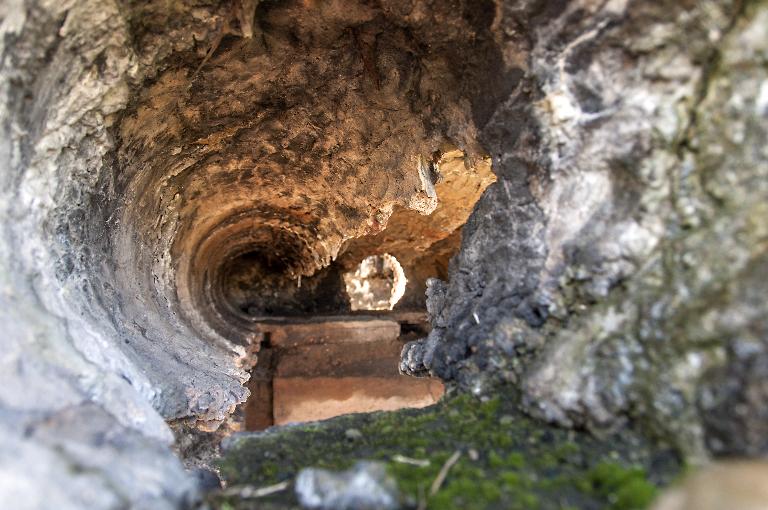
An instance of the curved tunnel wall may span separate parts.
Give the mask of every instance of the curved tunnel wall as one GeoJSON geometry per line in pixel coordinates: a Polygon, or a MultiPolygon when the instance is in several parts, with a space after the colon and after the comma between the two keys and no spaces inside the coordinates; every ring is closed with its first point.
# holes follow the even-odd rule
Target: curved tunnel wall
{"type": "MultiPolygon", "coordinates": [[[[349,239],[382,231],[395,208],[427,214],[437,207],[433,155],[445,146],[460,147],[476,160],[482,154],[475,139],[473,97],[493,102],[499,83],[478,79],[500,63],[495,41],[477,32],[493,19],[476,17],[474,7],[458,11],[450,6],[425,11],[354,4],[261,3],[250,38],[235,3],[198,7],[152,3],[110,3],[97,7],[85,1],[73,7],[42,8],[31,2],[26,15],[6,28],[19,55],[14,68],[25,83],[5,83],[8,93],[28,94],[28,99],[9,103],[9,131],[19,158],[9,160],[14,172],[6,196],[23,198],[13,213],[24,220],[21,225],[5,225],[20,256],[8,255],[8,267],[21,264],[23,274],[35,274],[33,287],[43,309],[53,310],[65,322],[69,338],[100,371],[114,373],[120,391],[140,390],[135,409],[122,412],[137,427],[153,413],[139,405],[144,398],[166,419],[222,420],[244,396],[245,371],[237,365],[248,337],[248,323],[232,303],[232,283],[225,269],[238,255],[261,253],[273,279],[280,285],[343,285],[338,269],[325,269],[349,239]]],[[[517,71],[501,86],[514,88],[517,71]]],[[[167,430],[156,422],[157,434],[167,438],[167,430]]]]}

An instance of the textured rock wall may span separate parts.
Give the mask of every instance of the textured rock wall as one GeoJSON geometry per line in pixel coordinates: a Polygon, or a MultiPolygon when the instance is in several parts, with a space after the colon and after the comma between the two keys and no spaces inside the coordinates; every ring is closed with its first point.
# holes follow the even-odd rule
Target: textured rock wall
{"type": "MultiPolygon", "coordinates": [[[[429,338],[405,349],[403,367],[413,372],[427,370],[483,394],[499,379],[515,381],[528,413],[562,425],[607,429],[629,419],[643,422],[663,437],[671,438],[694,459],[713,454],[765,454],[764,436],[766,329],[766,305],[756,297],[766,292],[765,212],[766,134],[766,8],[764,3],[712,2],[584,2],[565,4],[551,20],[532,28],[531,72],[516,94],[498,108],[481,131],[481,140],[490,151],[499,182],[489,188],[464,228],[461,251],[452,264],[449,283],[430,281],[428,304],[435,328],[429,338]],[[510,126],[510,117],[523,121],[510,126]]],[[[515,32],[514,8],[498,22],[503,33],[515,32]]]]}
{"type": "MultiPolygon", "coordinates": [[[[265,267],[275,288],[289,287],[331,263],[348,239],[382,230],[395,207],[427,214],[437,207],[435,154],[444,147],[461,148],[471,163],[485,155],[476,138],[472,99],[493,89],[498,52],[493,40],[481,34],[492,12],[491,4],[414,6],[406,2],[164,2],[31,0],[3,2],[1,23],[0,116],[2,123],[0,208],[3,348],[2,415],[3,495],[27,493],[41,476],[49,478],[62,507],[173,507],[194,496],[194,486],[165,446],[173,440],[165,421],[200,420],[213,427],[247,397],[240,359],[250,338],[249,321],[238,304],[240,284],[250,278],[247,271],[233,271],[239,257],[252,257],[265,267]]],[[[511,86],[522,76],[518,69],[501,77],[511,86]]],[[[22,504],[38,508],[46,503],[32,498],[22,504]]],[[[326,288],[315,280],[303,288],[326,288]]]]}
{"type": "Polygon", "coordinates": [[[169,368],[167,358],[158,355],[154,365],[137,363],[137,355],[125,347],[130,338],[121,324],[119,301],[109,298],[114,291],[114,279],[101,277],[110,270],[101,264],[109,247],[96,191],[110,146],[106,119],[126,103],[132,62],[127,52],[127,29],[115,3],[106,2],[26,4],[10,1],[2,5],[0,95],[0,116],[3,132],[0,153],[0,230],[3,239],[0,245],[0,319],[3,349],[0,391],[0,458],[2,500],[20,508],[46,508],[54,502],[58,508],[179,507],[196,489],[168,448],[173,435],[155,409],[166,396],[152,381],[149,366],[169,368]]]}

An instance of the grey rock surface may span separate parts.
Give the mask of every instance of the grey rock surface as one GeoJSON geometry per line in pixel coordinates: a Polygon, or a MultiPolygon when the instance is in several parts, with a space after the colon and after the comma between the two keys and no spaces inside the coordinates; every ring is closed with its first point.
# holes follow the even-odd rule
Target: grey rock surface
{"type": "Polygon", "coordinates": [[[295,482],[295,491],[302,506],[308,509],[335,510],[394,510],[400,507],[399,498],[396,485],[388,475],[383,464],[374,462],[360,462],[346,471],[335,473],[324,469],[312,468],[303,469],[298,475],[295,482]]]}
{"type": "MultiPolygon", "coordinates": [[[[462,252],[453,260],[449,284],[433,284],[428,305],[435,328],[428,338],[405,349],[402,370],[413,373],[431,372],[481,394],[492,390],[494,380],[516,381],[528,413],[562,425],[604,429],[628,419],[642,421],[662,437],[672,439],[695,460],[718,453],[765,454],[764,413],[767,404],[763,371],[768,345],[766,303],[755,299],[768,291],[765,266],[767,140],[765,3],[701,2],[686,8],[673,2],[571,2],[533,29],[530,79],[490,116],[479,137],[492,154],[499,181],[488,189],[463,231],[462,252]],[[522,119],[511,128],[508,118],[522,119]]],[[[511,16],[500,22],[507,32],[515,30],[511,16]]]]}
{"type": "Polygon", "coordinates": [[[0,226],[0,382],[0,500],[20,509],[67,508],[180,508],[197,499],[197,488],[169,447],[174,438],[163,417],[210,412],[219,416],[244,393],[232,355],[179,328],[173,333],[202,356],[184,357],[159,341],[143,338],[141,320],[160,322],[149,307],[137,312],[129,294],[118,295],[114,276],[115,264],[107,231],[110,219],[99,215],[101,195],[97,190],[109,176],[109,152],[112,145],[107,119],[128,102],[128,83],[137,76],[137,65],[129,47],[126,21],[115,2],[9,2],[0,4],[0,226]]]}

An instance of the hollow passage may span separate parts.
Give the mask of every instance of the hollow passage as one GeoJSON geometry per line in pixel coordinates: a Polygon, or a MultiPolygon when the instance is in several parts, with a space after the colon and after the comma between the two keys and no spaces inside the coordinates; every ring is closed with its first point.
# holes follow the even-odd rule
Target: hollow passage
{"type": "MultiPolygon", "coordinates": [[[[487,79],[501,59],[495,43],[477,31],[491,23],[487,9],[438,7],[424,13],[357,3],[260,2],[247,17],[239,3],[194,8],[151,2],[132,4],[104,31],[84,12],[66,18],[118,48],[104,57],[102,81],[111,79],[124,103],[107,114],[105,134],[114,143],[111,150],[90,162],[99,172],[63,180],[64,193],[81,197],[56,209],[52,223],[61,225],[58,278],[79,289],[66,304],[83,327],[120,340],[113,347],[125,381],[138,388],[166,420],[195,420],[215,428],[246,399],[244,386],[266,340],[265,324],[348,314],[352,311],[343,276],[369,257],[390,254],[400,261],[408,286],[398,305],[401,311],[424,311],[426,279],[447,276],[448,259],[459,249],[460,229],[486,187],[494,181],[489,159],[476,140],[477,98],[492,101],[497,87],[513,88],[520,75],[511,69],[500,84],[487,79]],[[468,64],[459,73],[456,63],[468,64]]],[[[400,344],[414,335],[386,339],[387,377],[395,376],[400,344]]],[[[362,356],[343,359],[353,373],[361,371],[362,356]]],[[[341,362],[328,352],[316,365],[341,362]]],[[[308,341],[327,342],[319,333],[308,341]]]]}
{"type": "MultiPolygon", "coordinates": [[[[239,414],[262,369],[272,368],[272,404],[265,413],[275,423],[307,418],[325,405],[308,393],[303,417],[277,411],[283,389],[273,376],[291,375],[328,379],[329,392],[338,391],[340,376],[407,380],[413,387],[378,384],[357,410],[429,403],[440,395],[440,384],[396,375],[401,344],[424,335],[423,315],[428,277],[447,278],[449,258],[459,250],[460,230],[485,189],[496,179],[477,135],[498,102],[516,88],[523,71],[504,59],[488,28],[494,19],[492,2],[415,8],[402,1],[373,6],[365,2],[257,2],[186,3],[87,1],[40,6],[0,24],[3,51],[14,53],[0,77],[9,97],[2,107],[9,131],[0,152],[10,171],[1,174],[2,247],[3,312],[9,345],[5,362],[14,382],[3,395],[4,404],[40,420],[16,388],[56,388],[35,393],[57,397],[34,404],[55,414],[44,426],[70,430],[69,423],[84,423],[115,438],[132,432],[169,444],[175,440],[167,424],[213,430],[239,414]],[[369,256],[396,256],[409,283],[393,313],[420,311],[422,319],[351,314],[343,277],[369,256]],[[375,352],[332,344],[330,334],[309,336],[318,362],[304,364],[300,347],[281,347],[274,324],[342,315],[371,335],[374,320],[382,329],[375,352]]],[[[185,476],[169,467],[147,491],[182,498],[188,488],[185,476]]],[[[136,474],[141,464],[118,454],[108,468],[136,474]]],[[[148,443],[135,450],[164,463],[165,457],[148,443]]],[[[127,502],[144,498],[144,487],[126,493],[127,502]]],[[[94,459],[102,445],[81,440],[94,459]]],[[[49,465],[30,453],[25,466],[49,465]]]]}
{"type": "Polygon", "coordinates": [[[423,309],[390,312],[405,292],[407,283],[402,267],[395,257],[388,254],[367,256],[355,270],[344,273],[341,288],[337,268],[333,267],[307,279],[303,291],[300,279],[296,282],[280,280],[280,263],[271,263],[258,253],[250,252],[235,258],[221,269],[222,295],[230,310],[244,315],[253,323],[254,337],[258,350],[248,384],[250,396],[242,411],[229,420],[229,425],[250,430],[261,430],[274,425],[325,419],[348,413],[394,410],[406,407],[422,407],[436,403],[445,391],[440,380],[428,378],[415,379],[399,373],[400,353],[407,342],[426,336],[430,328],[423,309]]]}

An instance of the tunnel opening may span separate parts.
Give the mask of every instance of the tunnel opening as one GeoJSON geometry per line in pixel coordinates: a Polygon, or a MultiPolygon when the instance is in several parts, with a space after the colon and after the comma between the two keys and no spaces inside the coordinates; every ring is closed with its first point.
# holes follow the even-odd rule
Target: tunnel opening
{"type": "Polygon", "coordinates": [[[326,314],[346,311],[349,307],[348,298],[341,292],[340,279],[337,268],[333,267],[323,268],[310,277],[291,278],[287,275],[289,265],[283,257],[266,248],[261,251],[249,251],[227,260],[219,269],[220,301],[227,310],[250,321],[256,321],[261,318],[273,316],[301,316],[311,314],[326,314]]]}
{"type": "MultiPolygon", "coordinates": [[[[210,430],[229,420],[252,383],[251,395],[266,395],[263,415],[277,424],[294,419],[312,419],[309,410],[300,416],[281,411],[289,378],[299,389],[300,369],[317,368],[305,374],[335,392],[329,379],[362,378],[355,368],[375,359],[370,374],[380,374],[381,385],[357,380],[359,409],[389,408],[409,401],[403,394],[428,389],[413,405],[435,400],[435,382],[409,380],[397,373],[403,344],[429,332],[425,293],[429,277],[447,278],[448,260],[459,250],[460,230],[485,189],[495,180],[486,151],[478,143],[471,101],[480,67],[459,75],[451,71],[452,62],[465,58],[443,39],[448,34],[468,47],[494,47],[492,40],[478,40],[469,32],[474,20],[441,9],[434,14],[447,24],[440,33],[413,29],[405,14],[357,3],[351,8],[302,2],[263,2],[254,7],[260,21],[249,30],[238,9],[228,10],[228,3],[192,12],[179,7],[180,20],[168,24],[170,14],[151,3],[135,10],[130,28],[136,52],[156,61],[136,82],[125,109],[111,119],[110,133],[115,139],[114,162],[121,172],[115,183],[105,177],[107,235],[116,258],[115,287],[133,298],[122,308],[131,338],[120,347],[133,358],[166,356],[168,368],[188,362],[174,350],[208,352],[191,360],[192,370],[159,369],[151,376],[163,403],[166,395],[179,396],[164,415],[168,420],[188,420],[210,430]],[[277,327],[291,331],[292,324],[313,330],[302,333],[309,348],[278,341],[277,327]],[[155,53],[173,33],[182,38],[171,53],[155,53]],[[329,347],[356,338],[346,355],[329,347]],[[389,324],[390,332],[382,338],[375,334],[377,321],[389,324]],[[197,376],[202,370],[218,382],[213,384],[197,376]],[[186,26],[196,42],[175,31],[186,26]],[[296,356],[311,359],[312,363],[294,364],[296,356]],[[357,334],[328,333],[339,329],[357,334]]],[[[319,402],[304,409],[333,407],[319,402]]],[[[247,409],[260,399],[252,396],[247,409]]]]}
{"type": "MultiPolygon", "coordinates": [[[[480,25],[491,23],[446,6],[411,13],[363,2],[222,2],[218,3],[108,2],[103,9],[64,9],[48,21],[64,33],[83,33],[71,43],[106,47],[83,60],[66,45],[43,52],[54,76],[40,74],[41,104],[34,111],[14,113],[30,134],[19,153],[28,155],[49,144],[60,159],[39,154],[21,182],[31,211],[39,196],[51,198],[27,219],[42,236],[19,241],[28,257],[43,307],[65,318],[67,333],[92,366],[87,374],[97,393],[121,422],[168,442],[170,422],[180,439],[192,429],[225,435],[242,419],[253,429],[356,412],[426,406],[438,400],[445,389],[437,379],[407,377],[398,372],[403,345],[430,333],[425,294],[429,277],[447,278],[448,261],[460,249],[460,231],[485,189],[495,180],[487,151],[480,145],[474,99],[487,84],[481,78],[502,61],[494,39],[478,35],[480,25]],[[343,275],[359,270],[384,275],[389,295],[353,304],[343,275]],[[242,9],[251,4],[258,22],[246,23],[242,9]],[[125,409],[118,411],[114,394],[126,399],[125,409]],[[58,83],[61,94],[48,93],[47,83],[58,83]],[[75,129],[66,116],[84,120],[75,129]],[[455,64],[471,62],[458,72],[455,64]]],[[[520,77],[513,71],[500,86],[512,91],[520,77]]]]}
{"type": "MultiPolygon", "coordinates": [[[[217,316],[243,338],[247,350],[242,363],[249,368],[248,399],[228,420],[227,430],[258,430],[292,423],[323,420],[346,414],[424,407],[438,402],[445,390],[443,383],[437,378],[415,378],[399,373],[400,355],[406,343],[427,335],[431,328],[423,302],[404,310],[392,310],[406,290],[404,270],[395,257],[388,254],[365,257],[354,271],[345,271],[341,263],[332,263],[308,276],[292,277],[291,268],[295,265],[289,241],[296,240],[291,235],[269,232],[271,243],[245,244],[214,267],[210,281],[204,283],[217,316]]],[[[248,239],[261,238],[251,233],[248,239]]],[[[427,275],[436,276],[427,269],[427,275]]]]}
{"type": "Polygon", "coordinates": [[[230,418],[230,428],[253,431],[292,423],[323,420],[344,414],[424,407],[436,403],[444,393],[444,384],[436,378],[413,378],[399,372],[400,355],[405,343],[427,334],[430,328],[424,308],[393,312],[392,308],[405,291],[405,275],[397,260],[389,255],[365,257],[354,272],[343,273],[339,264],[332,264],[310,276],[294,278],[289,277],[290,260],[277,249],[277,241],[271,251],[267,248],[253,249],[227,258],[214,272],[212,298],[220,317],[246,333],[248,352],[242,363],[251,367],[247,385],[250,395],[239,411],[230,418]]]}
{"type": "Polygon", "coordinates": [[[402,266],[394,256],[388,254],[367,256],[360,264],[355,271],[344,273],[344,279],[346,290],[350,299],[350,306],[353,311],[364,310],[392,310],[406,292],[407,280],[402,266]]]}

